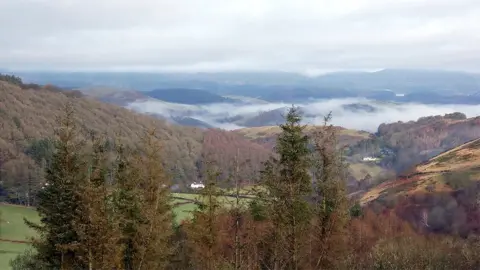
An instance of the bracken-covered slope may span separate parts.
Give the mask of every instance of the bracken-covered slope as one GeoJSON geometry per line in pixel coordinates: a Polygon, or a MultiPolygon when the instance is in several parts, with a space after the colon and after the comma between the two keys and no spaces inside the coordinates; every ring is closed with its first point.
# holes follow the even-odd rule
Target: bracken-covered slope
{"type": "Polygon", "coordinates": [[[412,169],[394,180],[383,183],[373,188],[363,195],[362,202],[364,204],[372,201],[388,197],[409,196],[422,193],[449,192],[472,187],[480,180],[480,139],[475,139],[466,143],[442,153],[416,166],[412,169]]]}

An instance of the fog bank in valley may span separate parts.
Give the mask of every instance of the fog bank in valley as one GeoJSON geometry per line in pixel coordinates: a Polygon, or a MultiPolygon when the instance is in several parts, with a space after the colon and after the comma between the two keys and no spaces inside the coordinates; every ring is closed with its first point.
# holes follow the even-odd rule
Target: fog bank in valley
{"type": "MultiPolygon", "coordinates": [[[[303,110],[305,124],[322,124],[325,115],[332,111],[332,124],[347,128],[375,132],[380,124],[401,121],[405,122],[417,119],[424,116],[443,115],[447,113],[458,112],[464,113],[469,117],[474,117],[480,115],[480,106],[472,105],[434,105],[407,103],[399,104],[380,102],[365,99],[345,98],[346,99],[312,100],[307,102],[294,104],[303,110]],[[355,106],[344,107],[351,104],[360,105],[355,106]]],[[[152,100],[136,102],[129,104],[129,108],[140,112],[160,115],[168,119],[183,117],[188,117],[199,120],[211,126],[224,129],[231,130],[244,127],[241,123],[245,120],[252,119],[263,113],[274,111],[269,117],[265,117],[260,121],[265,121],[264,125],[279,124],[278,118],[293,104],[282,103],[256,104],[230,104],[226,103],[202,105],[184,105],[152,100]]]]}

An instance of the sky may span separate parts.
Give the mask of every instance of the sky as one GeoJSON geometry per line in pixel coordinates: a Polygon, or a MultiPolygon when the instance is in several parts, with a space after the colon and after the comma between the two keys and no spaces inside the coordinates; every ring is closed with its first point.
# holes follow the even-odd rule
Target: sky
{"type": "Polygon", "coordinates": [[[256,71],[269,70],[297,72],[311,74],[342,70],[372,70],[386,68],[424,68],[480,71],[480,0],[248,0],[6,0],[0,0],[0,68],[21,69],[164,71],[256,71]]]}
{"type": "MultiPolygon", "coordinates": [[[[421,117],[439,115],[456,112],[462,112],[468,117],[475,117],[480,115],[480,106],[455,104],[443,105],[437,104],[433,105],[413,103],[403,103],[399,104],[385,103],[378,102],[362,98],[344,98],[342,99],[316,100],[311,102],[296,104],[296,106],[300,106],[305,113],[304,120],[304,124],[319,125],[323,124],[324,116],[332,111],[332,124],[351,129],[362,130],[370,132],[377,132],[379,124],[386,123],[415,121],[421,117]],[[341,105],[354,104],[354,103],[367,104],[377,109],[373,113],[363,112],[352,112],[344,109],[341,105]]],[[[234,105],[225,103],[202,105],[187,105],[170,103],[155,100],[139,101],[131,103],[126,107],[144,113],[151,113],[161,115],[168,119],[172,116],[188,116],[202,121],[214,127],[230,130],[238,129],[243,127],[243,125],[221,121],[228,117],[241,116],[247,118],[254,117],[263,112],[283,108],[288,108],[292,104],[284,103],[254,104],[234,105]]],[[[271,123],[275,125],[281,123],[271,123]]]]}

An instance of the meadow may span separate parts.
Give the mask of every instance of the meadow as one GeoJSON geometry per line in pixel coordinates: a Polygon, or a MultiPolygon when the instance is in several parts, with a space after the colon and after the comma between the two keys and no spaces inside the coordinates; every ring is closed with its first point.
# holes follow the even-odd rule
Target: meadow
{"type": "Polygon", "coordinates": [[[0,231],[0,269],[9,269],[9,261],[29,247],[28,241],[30,237],[35,236],[35,231],[34,231],[24,224],[24,218],[34,222],[39,222],[39,217],[34,209],[20,206],[2,204],[0,207],[1,216],[0,231]]]}
{"type": "MultiPolygon", "coordinates": [[[[25,218],[33,222],[39,222],[40,220],[38,214],[34,209],[16,205],[0,204],[1,221],[0,224],[0,269],[10,269],[9,265],[9,261],[21,253],[31,245],[28,242],[30,237],[35,236],[35,232],[24,223],[24,218],[25,218]]],[[[197,206],[195,202],[200,198],[198,194],[182,193],[172,193],[172,202],[174,206],[175,220],[178,223],[189,218],[197,206]]],[[[219,196],[221,203],[226,207],[233,205],[235,198],[230,196],[219,196]]],[[[249,199],[242,198],[241,202],[244,203],[249,199]]],[[[245,195],[245,190],[242,194],[245,195]]]]}

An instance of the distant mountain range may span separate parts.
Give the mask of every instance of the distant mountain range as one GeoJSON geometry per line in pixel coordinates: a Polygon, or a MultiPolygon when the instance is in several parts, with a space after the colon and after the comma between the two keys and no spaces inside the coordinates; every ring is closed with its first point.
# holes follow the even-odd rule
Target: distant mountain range
{"type": "Polygon", "coordinates": [[[480,74],[461,72],[430,70],[418,70],[386,69],[375,72],[342,72],[330,73],[314,77],[309,77],[294,73],[280,72],[269,72],[247,73],[243,72],[205,73],[136,73],[114,72],[14,72],[26,82],[45,84],[51,83],[66,88],[82,88],[103,87],[127,89],[134,89],[152,97],[166,101],[188,104],[200,104],[222,102],[231,102],[226,96],[240,96],[252,98],[256,98],[270,102],[298,103],[310,99],[325,99],[355,97],[364,97],[378,100],[400,102],[415,102],[427,104],[480,104],[480,74]]]}
{"type": "Polygon", "coordinates": [[[193,88],[210,89],[216,92],[223,92],[243,86],[277,86],[320,87],[358,90],[387,89],[398,91],[419,91],[426,90],[449,91],[455,90],[474,91],[479,90],[480,74],[455,71],[407,69],[385,69],[374,72],[337,72],[316,76],[304,76],[296,73],[280,72],[258,72],[254,73],[236,72],[204,73],[164,73],[108,72],[55,72],[11,71],[27,82],[50,83],[62,86],[70,86],[81,87],[97,85],[133,88],[140,90],[151,90],[157,88],[193,88]],[[225,88],[217,86],[231,86],[225,88]]]}

